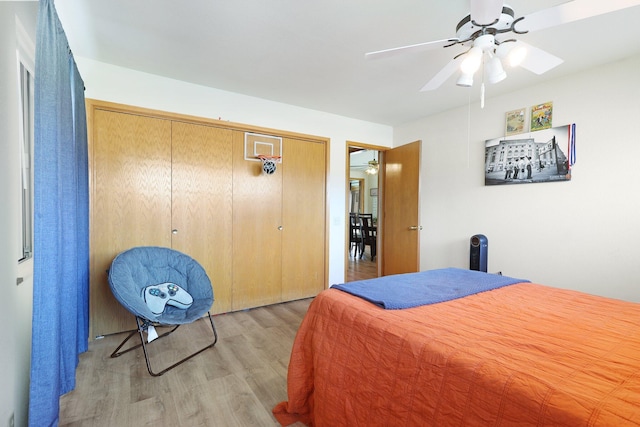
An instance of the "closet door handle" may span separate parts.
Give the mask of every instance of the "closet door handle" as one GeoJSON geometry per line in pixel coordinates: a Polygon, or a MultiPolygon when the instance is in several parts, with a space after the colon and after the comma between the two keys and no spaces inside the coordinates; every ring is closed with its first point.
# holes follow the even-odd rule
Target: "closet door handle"
{"type": "Polygon", "coordinates": [[[280,231],[284,230],[283,229],[283,226],[278,226],[277,230],[278,229],[280,231]]]}
{"type": "Polygon", "coordinates": [[[409,229],[410,230],[414,231],[417,230],[421,230],[424,228],[421,226],[410,226],[409,229]]]}
{"type": "Polygon", "coordinates": [[[172,232],[173,235],[177,235],[178,234],[178,230],[177,229],[173,229],[172,232]]]}

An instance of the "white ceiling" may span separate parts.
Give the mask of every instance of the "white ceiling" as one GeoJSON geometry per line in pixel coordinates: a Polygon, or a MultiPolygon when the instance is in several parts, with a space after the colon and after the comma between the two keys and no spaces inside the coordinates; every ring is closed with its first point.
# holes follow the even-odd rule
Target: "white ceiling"
{"type": "MultiPolygon", "coordinates": [[[[465,50],[459,46],[374,60],[364,59],[367,52],[456,36],[454,27],[469,11],[469,0],[139,0],[57,0],[55,4],[74,55],[206,86],[378,123],[396,125],[479,100],[478,84],[471,89],[456,87],[454,76],[435,92],[419,92],[420,88],[454,56],[465,50]]],[[[525,35],[520,39],[565,60],[560,66],[540,76],[523,69],[507,70],[508,78],[499,84],[487,86],[487,98],[583,69],[640,53],[640,7],[635,7],[525,35]]],[[[516,17],[563,3],[557,0],[511,0],[508,4],[515,9],[516,17]]]]}

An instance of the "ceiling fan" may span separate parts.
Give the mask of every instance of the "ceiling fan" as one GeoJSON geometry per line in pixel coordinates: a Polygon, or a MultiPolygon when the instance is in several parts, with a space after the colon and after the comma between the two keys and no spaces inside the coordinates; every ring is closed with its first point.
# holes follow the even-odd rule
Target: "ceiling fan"
{"type": "Polygon", "coordinates": [[[374,175],[378,173],[379,171],[379,163],[375,158],[365,163],[367,164],[352,164],[350,165],[350,169],[363,171],[369,175],[374,175]]]}
{"type": "MultiPolygon", "coordinates": [[[[372,153],[372,160],[370,160],[366,163],[354,163],[350,163],[350,169],[358,170],[362,170],[366,173],[370,175],[374,175],[378,173],[379,169],[379,163],[376,159],[376,152],[371,150],[364,150],[360,154],[357,158],[360,162],[362,162],[366,159],[361,155],[362,154],[368,155],[368,153],[372,153]]],[[[356,160],[353,157],[352,160],[356,160]]]]}
{"type": "Polygon", "coordinates": [[[524,68],[536,74],[542,74],[563,63],[562,59],[517,39],[520,35],[616,11],[630,7],[640,5],[640,0],[574,0],[520,17],[516,17],[515,11],[501,0],[470,0],[470,13],[457,24],[455,37],[366,53],[366,57],[371,59],[387,57],[402,53],[422,51],[459,45],[467,49],[458,54],[422,87],[421,91],[429,91],[437,89],[455,73],[460,71],[456,84],[460,86],[469,87],[473,85],[474,74],[482,67],[482,95],[484,91],[485,78],[489,83],[496,83],[506,78],[503,63],[524,68]]]}

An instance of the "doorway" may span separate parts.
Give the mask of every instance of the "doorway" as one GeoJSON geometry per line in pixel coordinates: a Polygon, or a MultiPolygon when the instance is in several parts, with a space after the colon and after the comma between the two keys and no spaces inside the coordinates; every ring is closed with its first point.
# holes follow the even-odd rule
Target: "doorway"
{"type": "Polygon", "coordinates": [[[420,187],[421,141],[420,140],[392,148],[347,142],[346,199],[346,255],[345,281],[361,280],[394,274],[417,272],[420,268],[420,235],[422,228],[420,221],[420,187]],[[365,255],[361,259],[353,254],[353,246],[350,239],[350,210],[353,205],[352,194],[357,194],[358,200],[363,193],[364,200],[360,205],[363,213],[376,212],[376,255],[371,259],[366,257],[369,248],[365,248],[365,255]],[[358,183],[357,193],[351,186],[360,176],[373,159],[378,163],[378,170],[373,181],[376,185],[367,184],[366,178],[363,186],[358,183]],[[361,159],[353,154],[360,153],[361,159]],[[360,262],[364,258],[369,263],[360,262]],[[371,198],[368,202],[367,195],[371,198]]]}
{"type": "Polygon", "coordinates": [[[347,255],[345,282],[374,278],[379,276],[380,246],[380,232],[378,228],[380,213],[379,205],[380,189],[381,152],[379,147],[347,143],[347,187],[346,191],[347,203],[346,222],[348,226],[347,255]]]}

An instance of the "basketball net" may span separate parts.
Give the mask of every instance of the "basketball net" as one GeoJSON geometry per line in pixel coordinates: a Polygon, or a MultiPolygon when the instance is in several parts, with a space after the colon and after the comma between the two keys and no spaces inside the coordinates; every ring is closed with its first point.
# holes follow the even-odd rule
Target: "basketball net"
{"type": "Polygon", "coordinates": [[[264,174],[270,175],[275,173],[277,168],[276,163],[280,160],[281,156],[273,156],[259,155],[259,157],[262,162],[262,170],[264,174]]]}

